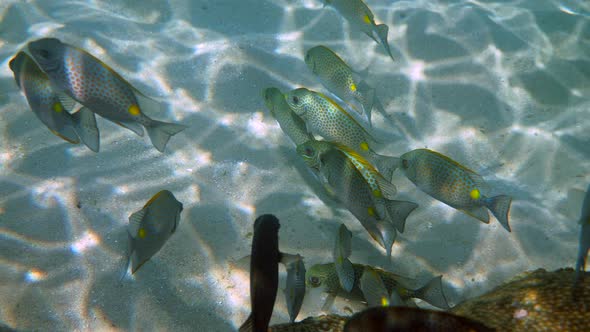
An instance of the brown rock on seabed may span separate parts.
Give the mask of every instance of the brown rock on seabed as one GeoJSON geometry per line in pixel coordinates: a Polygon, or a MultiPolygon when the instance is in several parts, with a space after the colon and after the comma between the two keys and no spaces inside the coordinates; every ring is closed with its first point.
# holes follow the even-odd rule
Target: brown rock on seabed
{"type": "Polygon", "coordinates": [[[466,301],[454,307],[449,312],[476,320],[500,331],[528,332],[535,331],[590,331],[590,273],[585,273],[585,277],[574,289],[574,269],[566,268],[551,272],[541,269],[521,275],[485,294],[466,301]]]}

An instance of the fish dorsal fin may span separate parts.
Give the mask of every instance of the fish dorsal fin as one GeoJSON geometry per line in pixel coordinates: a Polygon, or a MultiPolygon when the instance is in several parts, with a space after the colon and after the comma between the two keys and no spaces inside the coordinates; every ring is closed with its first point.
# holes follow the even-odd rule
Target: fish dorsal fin
{"type": "Polygon", "coordinates": [[[440,153],[433,150],[427,149],[419,149],[421,150],[428,151],[428,152],[438,156],[439,157],[456,166],[466,171],[474,174],[479,176],[480,175],[476,172],[466,167],[454,160],[440,153]]]}
{"type": "Polygon", "coordinates": [[[164,190],[161,191],[157,193],[145,203],[144,208],[144,209],[148,207],[161,195],[166,191],[164,190]]]}
{"type": "Polygon", "coordinates": [[[67,111],[71,111],[75,107],[76,103],[76,101],[66,94],[62,92],[58,93],[57,92],[57,97],[65,110],[67,111]]]}
{"type": "Polygon", "coordinates": [[[339,111],[349,118],[352,121],[360,128],[361,128],[366,138],[372,140],[370,141],[376,142],[376,139],[366,130],[364,126],[363,126],[351,115],[331,98],[327,96],[326,95],[316,91],[313,92],[317,94],[317,95],[324,99],[334,106],[339,111]]]}
{"type": "Polygon", "coordinates": [[[146,212],[146,208],[144,208],[132,214],[131,214],[129,218],[129,234],[134,238],[136,237],[141,226],[141,223],[144,217],[146,212]]]}
{"type": "Polygon", "coordinates": [[[348,158],[352,158],[359,162],[361,164],[372,172],[376,173],[380,175],[380,174],[374,166],[365,158],[357,152],[351,148],[343,144],[342,144],[334,142],[333,143],[337,149],[344,153],[348,158]]]}

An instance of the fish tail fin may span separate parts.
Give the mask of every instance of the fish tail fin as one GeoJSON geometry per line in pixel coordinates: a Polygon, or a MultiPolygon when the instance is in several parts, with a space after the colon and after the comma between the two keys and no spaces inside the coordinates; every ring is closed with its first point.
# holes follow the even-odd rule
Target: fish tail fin
{"type": "Polygon", "coordinates": [[[386,180],[391,181],[394,171],[398,168],[401,162],[401,158],[390,156],[386,156],[375,153],[372,159],[374,165],[380,173],[384,176],[386,180]]]}
{"type": "Polygon", "coordinates": [[[369,124],[372,128],[372,120],[371,122],[372,114],[372,109],[374,105],[375,97],[375,89],[370,86],[364,81],[360,81],[357,86],[357,92],[363,97],[359,98],[365,112],[366,117],[369,124]]]}
{"type": "Polygon", "coordinates": [[[91,150],[95,152],[99,152],[100,144],[99,130],[96,121],[95,114],[86,107],[82,107],[78,112],[72,114],[74,129],[84,144],[91,150]]]}
{"type": "Polygon", "coordinates": [[[409,214],[419,206],[419,205],[413,202],[406,201],[390,200],[386,200],[385,204],[389,215],[389,220],[396,229],[398,231],[403,233],[405,226],[406,220],[409,214]]]}
{"type": "Polygon", "coordinates": [[[445,310],[450,308],[446,299],[446,297],[443,291],[442,282],[442,274],[430,280],[427,284],[420,288],[414,291],[413,297],[421,299],[435,306],[445,310]]]}
{"type": "Polygon", "coordinates": [[[145,127],[153,145],[159,151],[163,153],[167,143],[172,136],[183,130],[187,128],[187,126],[173,123],[168,123],[156,120],[152,120],[151,124],[145,127]]]}
{"type": "Polygon", "coordinates": [[[245,322],[240,326],[239,331],[240,332],[252,332],[253,330],[253,314],[251,313],[245,322]]]}
{"type": "Polygon", "coordinates": [[[485,200],[487,207],[498,220],[505,229],[509,232],[511,232],[511,230],[508,217],[512,199],[512,197],[505,195],[500,195],[498,196],[490,197],[485,200]]]}
{"type": "Polygon", "coordinates": [[[384,24],[379,24],[381,25],[375,25],[375,30],[374,30],[379,39],[380,39],[381,43],[390,57],[391,57],[391,59],[395,61],[395,59],[392,54],[388,43],[388,26],[384,24]]]}
{"type": "Polygon", "coordinates": [[[391,259],[391,255],[392,247],[394,243],[397,236],[397,232],[391,223],[384,220],[380,220],[375,224],[380,234],[371,234],[372,237],[379,242],[386,251],[387,256],[390,261],[391,259]]]}

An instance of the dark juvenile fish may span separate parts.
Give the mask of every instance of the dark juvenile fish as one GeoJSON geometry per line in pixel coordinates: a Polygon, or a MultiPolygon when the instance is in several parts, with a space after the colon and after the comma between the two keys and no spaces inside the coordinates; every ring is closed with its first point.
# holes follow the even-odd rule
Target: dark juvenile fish
{"type": "Polygon", "coordinates": [[[375,307],[363,311],[352,316],[345,325],[343,331],[346,332],[388,332],[423,331],[433,332],[437,331],[472,332],[478,332],[495,331],[476,321],[444,312],[417,308],[399,307],[375,307]]]}
{"type": "Polygon", "coordinates": [[[251,251],[250,270],[250,287],[251,313],[247,320],[239,329],[240,332],[252,331],[257,332],[267,332],[270,319],[272,314],[278,287],[278,264],[282,256],[278,248],[278,233],[280,226],[279,221],[274,215],[266,214],[257,218],[254,223],[254,232],[251,251]]]}
{"type": "Polygon", "coordinates": [[[489,326],[501,331],[525,332],[538,331],[590,331],[590,278],[582,278],[576,288],[573,284],[575,273],[573,269],[569,268],[548,272],[542,268],[519,277],[483,295],[466,301],[454,307],[450,312],[480,321],[489,326]],[[574,291],[576,296],[571,296],[574,291]]]}

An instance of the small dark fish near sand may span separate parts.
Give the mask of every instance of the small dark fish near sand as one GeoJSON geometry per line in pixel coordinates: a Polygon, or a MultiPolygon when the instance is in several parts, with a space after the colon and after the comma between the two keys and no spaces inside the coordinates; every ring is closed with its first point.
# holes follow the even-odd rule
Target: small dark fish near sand
{"type": "Polygon", "coordinates": [[[281,259],[281,254],[278,247],[278,233],[280,226],[279,221],[274,215],[266,214],[257,218],[254,223],[254,233],[252,242],[250,266],[250,287],[251,313],[247,320],[239,329],[240,332],[252,331],[255,332],[267,332],[274,305],[276,298],[278,286],[278,264],[281,259]]]}

